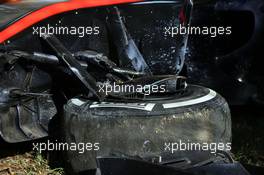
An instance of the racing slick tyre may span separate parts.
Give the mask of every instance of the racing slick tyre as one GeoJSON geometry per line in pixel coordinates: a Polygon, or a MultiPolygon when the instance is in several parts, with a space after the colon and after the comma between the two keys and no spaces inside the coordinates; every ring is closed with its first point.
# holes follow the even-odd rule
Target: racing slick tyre
{"type": "MultiPolygon", "coordinates": [[[[223,151],[230,149],[231,135],[231,120],[230,111],[227,103],[224,98],[212,90],[204,87],[193,85],[188,85],[184,94],[180,97],[171,97],[154,100],[147,100],[139,102],[119,102],[115,101],[109,102],[96,102],[81,98],[75,98],[68,101],[64,108],[63,124],[65,141],[70,147],[65,153],[66,161],[74,172],[80,172],[96,168],[96,157],[105,156],[134,157],[153,162],[158,161],[165,162],[180,157],[188,157],[188,153],[194,150],[205,150],[200,147],[207,143],[207,148],[210,152],[208,145],[213,143],[221,145],[223,151]],[[190,147],[191,143],[196,144],[196,148],[190,147]]],[[[214,144],[214,149],[217,149],[214,144]]]]}

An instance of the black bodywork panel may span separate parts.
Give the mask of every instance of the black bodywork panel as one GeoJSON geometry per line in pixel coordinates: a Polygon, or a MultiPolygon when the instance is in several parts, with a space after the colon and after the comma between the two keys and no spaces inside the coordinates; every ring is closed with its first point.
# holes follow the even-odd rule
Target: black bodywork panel
{"type": "Polygon", "coordinates": [[[229,163],[229,164],[218,162],[213,163],[200,167],[190,168],[183,170],[176,168],[149,163],[143,161],[132,159],[127,158],[109,157],[100,157],[97,159],[98,169],[100,175],[108,175],[112,174],[117,175],[133,175],[137,174],[148,175],[206,175],[249,175],[249,173],[245,170],[241,164],[237,163],[229,163]]]}

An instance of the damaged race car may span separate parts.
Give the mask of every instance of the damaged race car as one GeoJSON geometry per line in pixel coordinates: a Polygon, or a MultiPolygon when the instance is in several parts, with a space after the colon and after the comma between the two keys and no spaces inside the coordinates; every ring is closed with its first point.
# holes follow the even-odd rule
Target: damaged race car
{"type": "Polygon", "coordinates": [[[44,0],[32,1],[24,1],[0,3],[0,135],[7,143],[15,143],[34,140],[51,135],[50,122],[56,118],[58,127],[51,132],[60,132],[64,147],[64,158],[70,173],[96,174],[100,175],[149,174],[153,175],[178,174],[247,175],[248,173],[239,163],[234,161],[230,153],[231,147],[231,119],[229,107],[225,99],[212,89],[188,83],[185,60],[188,34],[178,35],[175,39],[169,36],[169,32],[174,32],[175,26],[186,26],[190,24],[193,4],[192,0],[163,1],[109,0],[60,0],[48,1],[44,0]],[[71,149],[71,145],[81,145],[85,145],[85,151],[71,149]]]}

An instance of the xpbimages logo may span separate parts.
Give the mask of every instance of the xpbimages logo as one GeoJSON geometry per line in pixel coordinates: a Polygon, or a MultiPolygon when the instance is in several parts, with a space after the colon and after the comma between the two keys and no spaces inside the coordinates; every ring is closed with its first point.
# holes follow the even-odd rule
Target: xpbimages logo
{"type": "Polygon", "coordinates": [[[166,142],[164,145],[164,151],[174,153],[178,151],[209,151],[214,154],[215,153],[218,151],[231,151],[231,145],[230,141],[229,143],[205,143],[207,142],[201,143],[194,143],[189,141],[185,142],[181,140],[177,141],[179,142],[166,142]]]}
{"type": "Polygon", "coordinates": [[[103,84],[99,85],[99,91],[100,93],[104,93],[107,95],[113,93],[138,93],[146,95],[150,95],[152,93],[165,93],[166,91],[166,85],[141,85],[139,84],[135,85],[131,84],[127,84],[123,85],[117,84],[115,82],[112,84],[103,84]]]}
{"type": "Polygon", "coordinates": [[[76,151],[81,154],[85,153],[87,151],[99,151],[100,147],[100,144],[98,143],[65,143],[54,141],[56,142],[52,142],[49,140],[46,141],[48,142],[37,143],[33,143],[33,151],[37,151],[41,153],[45,151],[76,151]]]}
{"type": "Polygon", "coordinates": [[[46,26],[36,27],[32,27],[33,31],[33,35],[37,35],[41,37],[45,35],[46,34],[51,35],[55,34],[56,35],[76,35],[81,38],[85,36],[86,35],[99,35],[100,33],[100,27],[96,26],[85,26],[87,27],[80,26],[78,27],[74,26],[68,27],[70,26],[52,26],[49,24],[46,26]]]}
{"type": "Polygon", "coordinates": [[[223,35],[231,35],[232,33],[232,27],[230,26],[225,27],[221,27],[209,26],[211,27],[205,26],[200,27],[196,26],[184,26],[180,24],[179,26],[169,26],[164,28],[164,35],[167,36],[176,37],[179,35],[207,35],[213,38],[223,35]]]}

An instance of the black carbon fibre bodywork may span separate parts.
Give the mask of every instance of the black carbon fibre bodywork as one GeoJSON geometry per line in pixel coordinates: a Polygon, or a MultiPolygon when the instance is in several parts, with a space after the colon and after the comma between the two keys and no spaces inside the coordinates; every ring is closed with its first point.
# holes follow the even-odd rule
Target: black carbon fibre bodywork
{"type": "Polygon", "coordinates": [[[138,174],[147,175],[180,175],[178,174],[185,175],[205,175],[203,174],[210,175],[249,175],[249,173],[245,170],[241,164],[237,163],[229,163],[217,162],[206,165],[201,167],[191,168],[183,170],[176,168],[154,164],[149,163],[138,160],[132,159],[112,157],[101,157],[97,159],[99,169],[98,170],[98,175],[109,175],[113,174],[118,175],[125,175],[123,174],[130,175],[138,174]]]}

